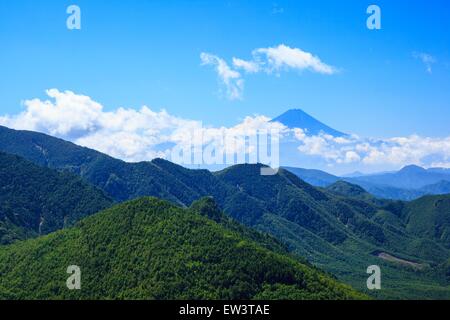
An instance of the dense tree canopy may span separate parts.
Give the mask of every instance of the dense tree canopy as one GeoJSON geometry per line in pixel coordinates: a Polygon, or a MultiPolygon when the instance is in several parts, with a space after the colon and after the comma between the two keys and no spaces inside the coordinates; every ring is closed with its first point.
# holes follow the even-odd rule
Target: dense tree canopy
{"type": "Polygon", "coordinates": [[[83,220],[75,227],[36,239],[0,247],[0,298],[17,299],[252,299],[356,299],[365,297],[310,266],[303,264],[283,250],[277,241],[238,225],[216,211],[211,200],[204,200],[194,205],[192,209],[182,209],[167,202],[151,198],[143,198],[119,205],[83,220]],[[73,291],[66,289],[66,268],[70,265],[80,266],[82,274],[82,289],[73,291]],[[265,238],[263,246],[255,241],[265,238]],[[214,220],[207,217],[212,213],[214,220]]]}

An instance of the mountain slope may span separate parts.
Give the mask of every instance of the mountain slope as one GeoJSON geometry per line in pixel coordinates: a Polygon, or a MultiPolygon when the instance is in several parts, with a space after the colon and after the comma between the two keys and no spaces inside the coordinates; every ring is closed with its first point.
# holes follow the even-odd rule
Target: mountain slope
{"type": "Polygon", "coordinates": [[[326,187],[342,179],[321,170],[307,169],[290,167],[285,167],[283,168],[291,172],[306,182],[314,186],[322,187],[326,187]]]}
{"type": "Polygon", "coordinates": [[[426,196],[412,202],[405,204],[403,212],[404,218],[407,223],[406,227],[409,232],[418,235],[426,235],[431,238],[436,240],[450,248],[450,195],[442,195],[440,196],[426,196]]]}
{"type": "Polygon", "coordinates": [[[374,197],[369,193],[361,187],[357,185],[351,184],[347,182],[343,181],[338,181],[333,184],[327,187],[326,186],[326,190],[338,195],[346,197],[353,198],[361,200],[373,201],[374,197]]]}
{"type": "Polygon", "coordinates": [[[424,194],[435,195],[450,194],[450,181],[441,181],[434,184],[428,185],[425,186],[420,189],[424,194]]]}
{"type": "Polygon", "coordinates": [[[61,173],[35,165],[30,162],[16,156],[0,153],[0,244],[10,243],[14,241],[48,233],[72,225],[77,221],[86,216],[97,212],[112,205],[112,200],[106,197],[102,191],[83,181],[78,177],[70,174],[61,173]]]}
{"type": "Polygon", "coordinates": [[[156,196],[185,207],[203,196],[213,196],[223,211],[241,223],[272,235],[287,244],[289,249],[321,268],[332,273],[342,280],[361,290],[366,290],[366,269],[368,264],[378,264],[390,274],[391,281],[384,285],[385,290],[378,294],[385,298],[450,297],[449,291],[434,277],[381,258],[388,255],[421,265],[423,271],[450,258],[450,250],[428,235],[413,234],[407,230],[403,214],[404,203],[367,201],[316,188],[283,169],[275,176],[260,176],[261,165],[239,165],[214,173],[204,170],[190,170],[161,159],[140,163],[126,163],[91,150],[44,135],[0,128],[0,148],[12,149],[35,160],[59,169],[75,172],[114,196],[116,200],[131,199],[141,196],[156,196]],[[67,152],[61,156],[59,149],[67,152]],[[5,136],[10,143],[4,143],[5,136]],[[426,288],[421,291],[416,288],[426,288]]]}
{"type": "Polygon", "coordinates": [[[340,299],[363,298],[362,295],[326,276],[317,270],[300,263],[280,250],[273,251],[258,244],[249,235],[255,235],[251,230],[247,234],[240,232],[239,227],[229,227],[233,222],[219,223],[206,217],[208,213],[220,220],[220,216],[209,201],[194,205],[192,210],[185,210],[163,201],[150,198],[142,198],[115,207],[81,221],[77,227],[55,233],[45,237],[0,248],[0,298],[17,299],[212,299],[340,299]],[[80,266],[82,273],[82,290],[71,291],[64,287],[67,277],[65,268],[70,265],[80,266]]]}
{"type": "Polygon", "coordinates": [[[319,121],[300,109],[292,109],[273,119],[272,122],[279,122],[288,127],[289,128],[300,128],[305,130],[308,135],[317,135],[323,133],[331,135],[336,137],[345,136],[346,134],[342,133],[326,125],[319,121]]]}
{"type": "Polygon", "coordinates": [[[89,182],[100,188],[108,195],[117,201],[123,201],[142,196],[151,195],[172,201],[187,206],[202,195],[185,186],[179,181],[170,177],[156,165],[150,162],[130,163],[115,159],[99,152],[86,148],[81,147],[69,142],[43,134],[29,131],[17,131],[0,126],[0,151],[18,155],[37,164],[51,168],[70,172],[79,175],[89,182]]]}
{"type": "MultiPolygon", "coordinates": [[[[418,297],[450,298],[447,288],[442,286],[437,277],[425,273],[421,274],[416,271],[380,258],[377,253],[387,253],[398,258],[428,266],[441,263],[450,256],[450,251],[426,235],[412,235],[407,232],[401,211],[397,212],[396,203],[351,198],[320,190],[304,182],[288,171],[281,169],[277,175],[268,177],[259,175],[260,166],[256,165],[237,165],[216,173],[218,178],[238,187],[243,192],[264,205],[267,211],[257,220],[252,222],[251,226],[273,235],[287,244],[291,250],[358,289],[365,290],[365,270],[369,264],[380,265],[390,276],[390,281],[385,284],[385,290],[378,294],[383,298],[418,297]],[[425,284],[428,288],[422,291],[416,288],[424,288],[425,284]]],[[[234,212],[227,211],[231,216],[234,212]]]]}
{"type": "MultiPolygon", "coordinates": [[[[395,179],[404,180],[399,184],[406,185],[411,185],[411,181],[422,178],[414,174],[410,177],[408,172],[415,172],[427,177],[424,183],[433,182],[443,177],[450,177],[450,175],[444,169],[430,169],[426,170],[419,167],[406,167],[402,173],[388,173],[373,175],[361,175],[352,177],[348,176],[343,177],[339,177],[332,175],[320,170],[307,169],[291,167],[283,167],[287,170],[293,173],[303,180],[317,187],[327,187],[339,181],[345,181],[354,185],[358,185],[374,196],[381,199],[388,199],[409,201],[417,199],[428,194],[443,194],[450,193],[450,181],[444,180],[415,189],[393,186],[399,182],[392,183],[395,179]]],[[[414,184],[418,184],[417,180],[414,184]]]]}
{"type": "Polygon", "coordinates": [[[419,189],[425,186],[435,184],[442,181],[450,181],[450,175],[444,171],[439,171],[431,169],[428,170],[417,166],[411,165],[404,168],[397,172],[391,173],[371,175],[353,178],[354,181],[358,181],[367,182],[399,188],[406,189],[419,189]]]}
{"type": "MultiPolygon", "coordinates": [[[[263,204],[267,212],[277,215],[304,228],[325,240],[335,245],[341,244],[352,238],[369,243],[373,246],[384,246],[407,253],[405,248],[409,238],[398,224],[390,226],[388,221],[377,221],[378,216],[382,211],[391,210],[387,207],[379,207],[372,202],[351,197],[337,195],[333,192],[328,192],[316,188],[306,183],[288,171],[280,169],[278,174],[273,176],[261,176],[259,172],[261,165],[237,165],[216,173],[217,177],[231,185],[235,185],[252,198],[263,204]]],[[[409,254],[418,254],[410,250],[409,254]]],[[[233,215],[233,211],[228,213],[233,215]]]]}
{"type": "Polygon", "coordinates": [[[234,212],[234,216],[240,221],[249,223],[262,215],[265,211],[264,207],[259,203],[235,187],[222,182],[207,170],[190,170],[161,159],[156,159],[150,162],[128,163],[113,158],[96,151],[78,146],[72,143],[43,134],[26,131],[17,131],[0,126],[0,150],[19,155],[37,164],[60,170],[72,172],[79,175],[102,190],[116,201],[123,201],[143,196],[152,196],[164,199],[183,206],[188,206],[195,200],[205,196],[213,196],[223,208],[234,212]]]}
{"type": "Polygon", "coordinates": [[[424,191],[413,189],[407,189],[395,187],[388,185],[381,184],[356,178],[344,178],[343,180],[352,184],[357,185],[361,187],[374,196],[381,199],[401,200],[406,201],[410,201],[418,198],[424,195],[424,191]]]}

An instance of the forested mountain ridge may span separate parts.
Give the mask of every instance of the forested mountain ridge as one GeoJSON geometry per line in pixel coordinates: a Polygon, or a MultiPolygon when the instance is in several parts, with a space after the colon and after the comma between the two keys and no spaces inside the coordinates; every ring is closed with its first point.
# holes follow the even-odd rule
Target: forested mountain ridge
{"type": "Polygon", "coordinates": [[[17,156],[0,153],[0,244],[7,244],[19,240],[49,233],[72,225],[77,221],[84,217],[95,213],[112,205],[113,201],[104,195],[102,191],[90,185],[75,175],[59,172],[46,168],[38,166],[17,156]]]}
{"type": "Polygon", "coordinates": [[[404,204],[403,215],[407,224],[406,228],[410,232],[417,235],[425,235],[443,244],[448,248],[450,248],[450,195],[439,195],[435,196],[426,196],[414,201],[404,204]]]}
{"type": "Polygon", "coordinates": [[[102,190],[116,201],[123,201],[146,195],[152,195],[178,203],[188,205],[200,196],[199,194],[184,186],[178,181],[166,176],[165,172],[150,162],[132,163],[127,163],[91,149],[81,147],[69,142],[43,134],[29,131],[17,131],[0,126],[0,151],[20,156],[39,165],[54,169],[67,171],[79,175],[102,190]]]}
{"type": "Polygon", "coordinates": [[[121,204],[78,222],[76,227],[57,232],[47,236],[0,248],[0,299],[363,299],[367,297],[340,283],[314,268],[301,263],[284,251],[277,241],[238,225],[218,212],[211,200],[203,199],[193,205],[191,209],[183,209],[167,202],[153,198],[142,198],[121,204]],[[82,273],[82,290],[67,290],[66,285],[67,274],[65,269],[71,265],[79,266],[82,273]],[[254,241],[263,239],[263,245],[254,241]]]}
{"type": "Polygon", "coordinates": [[[144,196],[153,196],[168,200],[182,207],[189,207],[195,200],[205,196],[212,196],[224,212],[241,223],[272,235],[287,245],[290,250],[360,290],[366,290],[366,267],[372,264],[380,265],[389,275],[390,280],[384,284],[384,289],[379,295],[384,298],[419,298],[423,297],[450,298],[449,284],[434,272],[435,268],[450,258],[450,249],[444,242],[428,233],[413,232],[408,226],[405,202],[385,201],[375,201],[369,197],[353,197],[355,192],[362,196],[364,192],[346,184],[334,190],[327,190],[314,187],[283,168],[274,176],[260,176],[261,165],[256,164],[238,165],[213,173],[206,170],[191,170],[162,159],[139,163],[127,163],[88,149],[45,135],[0,128],[0,150],[7,149],[39,163],[61,170],[68,170],[79,174],[84,178],[102,189],[117,201],[144,196]],[[396,263],[402,259],[420,265],[420,270],[411,270],[407,265],[396,263]],[[389,260],[382,259],[387,255],[397,258],[389,260]],[[67,150],[63,157],[57,150],[67,150]],[[5,136],[9,143],[4,142],[5,136]]]}

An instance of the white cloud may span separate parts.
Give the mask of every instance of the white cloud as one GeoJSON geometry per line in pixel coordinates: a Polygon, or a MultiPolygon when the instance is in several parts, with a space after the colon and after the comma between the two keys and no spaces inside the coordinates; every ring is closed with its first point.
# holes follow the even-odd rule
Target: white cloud
{"type": "Polygon", "coordinates": [[[282,71],[294,70],[299,71],[308,70],[312,72],[329,75],[337,73],[337,69],[323,62],[316,56],[311,53],[302,50],[298,48],[292,48],[282,44],[275,47],[259,48],[252,51],[252,60],[246,60],[233,57],[232,62],[234,69],[230,67],[224,59],[212,54],[203,52],[200,55],[202,65],[210,65],[215,66],[218,77],[226,89],[228,98],[232,100],[242,99],[243,96],[244,82],[242,75],[236,70],[239,69],[243,70],[247,73],[255,73],[264,72],[268,74],[276,73],[277,75],[282,71]]]}
{"type": "MultiPolygon", "coordinates": [[[[204,127],[201,122],[172,116],[164,110],[156,112],[144,105],[140,110],[121,108],[109,112],[105,111],[102,105],[87,96],[76,94],[70,91],[61,92],[55,89],[45,91],[50,99],[45,101],[38,99],[24,101],[25,110],[19,114],[0,117],[0,124],[14,129],[38,131],[68,140],[80,145],[101,151],[114,157],[129,161],[137,161],[150,160],[156,157],[169,158],[171,149],[175,144],[183,147],[198,143],[219,145],[224,135],[235,136],[238,143],[243,137],[253,134],[258,130],[285,130],[284,126],[278,123],[271,123],[267,117],[261,116],[246,117],[242,122],[232,127],[204,127]],[[201,141],[194,141],[195,137],[200,137],[201,141]]],[[[237,143],[227,147],[229,153],[241,152],[243,146],[237,143]]]]}
{"type": "Polygon", "coordinates": [[[262,48],[254,50],[253,53],[254,59],[265,66],[265,70],[269,72],[293,69],[294,70],[308,70],[319,73],[331,75],[337,72],[335,68],[322,62],[318,57],[310,53],[297,48],[292,48],[283,44],[276,47],[262,48]]]}
{"type": "Polygon", "coordinates": [[[203,65],[210,65],[215,66],[218,76],[222,83],[226,86],[227,96],[230,100],[236,100],[242,98],[243,89],[244,85],[244,81],[242,78],[240,73],[236,71],[231,69],[225,61],[217,56],[207,53],[201,53],[200,57],[203,65]]]}
{"type": "Polygon", "coordinates": [[[425,65],[427,73],[431,74],[432,72],[432,65],[436,63],[437,62],[436,58],[431,55],[427,53],[419,52],[414,52],[413,55],[414,58],[417,59],[421,60],[424,65],[425,65]]]}
{"type": "Polygon", "coordinates": [[[359,154],[354,151],[348,151],[345,153],[345,157],[344,162],[347,163],[359,162],[361,159],[359,154]]]}
{"type": "Polygon", "coordinates": [[[284,142],[294,143],[299,155],[312,156],[322,158],[329,164],[338,165],[352,164],[370,167],[400,167],[410,164],[415,164],[427,167],[433,166],[450,167],[450,137],[439,138],[423,137],[415,135],[385,139],[362,138],[355,135],[340,137],[335,137],[326,134],[310,135],[301,128],[289,129],[279,123],[270,122],[267,116],[253,116],[247,117],[235,126],[227,127],[204,127],[201,122],[173,116],[164,110],[156,112],[145,105],[138,110],[127,108],[119,108],[112,111],[105,111],[103,106],[88,96],[79,95],[69,91],[61,92],[56,89],[47,90],[48,100],[33,99],[24,102],[25,110],[19,114],[0,117],[0,124],[11,128],[38,131],[62,138],[83,146],[89,147],[127,161],[135,161],[150,160],[156,157],[169,158],[171,149],[175,145],[184,147],[199,143],[204,145],[212,144],[225,154],[240,153],[245,149],[244,137],[255,135],[258,130],[263,131],[276,130],[284,142]],[[232,144],[223,145],[223,136],[234,136],[232,144]]]}
{"type": "Polygon", "coordinates": [[[233,64],[235,68],[244,70],[248,73],[256,73],[260,71],[260,67],[259,64],[253,61],[248,61],[237,58],[233,58],[233,64]]]}
{"type": "Polygon", "coordinates": [[[439,163],[440,166],[448,167],[450,164],[450,137],[440,138],[421,137],[417,135],[413,135],[406,137],[397,137],[386,139],[378,139],[362,138],[355,135],[346,138],[334,137],[330,135],[322,134],[314,136],[308,136],[301,130],[297,129],[295,136],[301,144],[298,149],[303,154],[314,156],[318,156],[333,164],[356,163],[368,166],[377,165],[401,167],[405,165],[414,164],[426,167],[432,167],[439,163]]]}

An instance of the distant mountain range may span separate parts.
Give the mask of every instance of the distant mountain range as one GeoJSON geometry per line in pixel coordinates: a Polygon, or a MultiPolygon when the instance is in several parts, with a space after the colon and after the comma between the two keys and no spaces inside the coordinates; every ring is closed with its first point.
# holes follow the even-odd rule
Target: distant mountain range
{"type": "Polygon", "coordinates": [[[448,169],[436,168],[425,169],[417,166],[407,166],[397,172],[393,172],[367,175],[356,175],[340,177],[318,170],[286,167],[286,169],[292,172],[305,181],[315,186],[322,187],[327,187],[339,181],[346,181],[359,186],[363,188],[370,193],[377,197],[386,199],[409,200],[416,199],[425,195],[437,195],[450,193],[450,172],[448,169]]]}
{"type": "MultiPolygon", "coordinates": [[[[280,141],[280,165],[287,168],[296,173],[299,177],[316,186],[325,187],[339,180],[343,180],[361,186],[369,192],[378,197],[390,199],[411,200],[429,194],[445,194],[450,192],[450,188],[448,184],[450,180],[450,169],[436,168],[425,169],[414,165],[407,166],[398,171],[386,171],[368,175],[362,173],[358,171],[364,171],[365,165],[357,162],[350,164],[333,162],[334,169],[341,171],[357,170],[351,174],[339,176],[327,173],[330,163],[321,152],[323,151],[309,153],[304,150],[300,153],[299,148],[302,144],[295,135],[291,134],[283,137],[280,141]],[[314,168],[313,170],[302,168],[314,168]]],[[[300,109],[291,109],[271,121],[280,122],[291,129],[302,128],[307,136],[317,136],[321,133],[337,137],[346,137],[349,142],[353,139],[347,134],[332,128],[316,119],[300,109]]],[[[329,142],[322,141],[320,136],[308,142],[312,144],[310,148],[324,149],[323,153],[334,153],[334,145],[328,152],[329,142]],[[320,146],[316,146],[316,141],[320,146]]]]}
{"type": "MultiPolygon", "coordinates": [[[[346,182],[334,181],[327,189],[314,187],[283,168],[275,176],[260,176],[261,164],[245,164],[233,166],[215,173],[205,170],[191,170],[161,159],[138,163],[127,163],[89,149],[43,134],[0,127],[0,151],[22,157],[45,170],[78,176],[117,202],[132,200],[144,196],[153,196],[169,201],[181,210],[163,203],[152,203],[146,200],[122,204],[114,210],[94,215],[68,231],[0,249],[0,267],[7,276],[0,278],[0,294],[8,295],[8,286],[19,276],[27,275],[33,288],[38,278],[31,270],[48,269],[50,278],[55,266],[49,265],[47,255],[28,261],[25,256],[36,256],[36,252],[56,250],[66,257],[65,247],[74,247],[86,240],[90,249],[99,251],[84,261],[82,255],[71,256],[74,260],[93,264],[88,268],[104,273],[117,280],[117,289],[108,293],[106,297],[116,297],[119,291],[126,297],[141,297],[136,287],[131,287],[129,292],[118,284],[129,284],[132,279],[122,279],[123,269],[117,269],[118,274],[114,276],[108,266],[122,264],[125,260],[113,260],[109,258],[113,253],[129,255],[129,248],[139,248],[139,243],[148,241],[163,248],[167,244],[176,245],[181,238],[172,239],[169,235],[188,234],[190,229],[183,228],[184,223],[194,226],[194,234],[210,234],[212,239],[228,232],[207,221],[198,221],[189,216],[184,221],[182,208],[190,208],[198,199],[212,197],[220,210],[238,222],[269,235],[284,244],[299,262],[302,256],[319,268],[331,273],[360,291],[383,298],[450,298],[449,281],[445,278],[447,262],[450,258],[450,224],[448,212],[448,196],[434,196],[407,202],[376,199],[359,187],[346,182]],[[385,290],[376,293],[367,291],[365,270],[370,263],[380,265],[389,276],[389,281],[382,282],[385,290]],[[115,235],[121,235],[129,242],[125,245],[116,244],[108,246],[109,253],[102,254],[101,248],[115,239],[115,235]],[[167,218],[174,214],[174,220],[166,221],[160,216],[151,213],[146,221],[146,210],[167,212],[167,218]],[[8,265],[3,263],[17,257],[23,257],[24,265],[8,265]],[[142,229],[131,229],[136,223],[145,225],[147,238],[143,238],[142,229]],[[153,230],[153,217],[161,220],[161,229],[153,230]],[[24,266],[34,265],[25,272],[24,266]],[[198,224],[208,226],[198,230],[198,224]],[[158,238],[156,234],[168,236],[158,238]]],[[[299,278],[291,277],[288,285],[283,277],[266,284],[263,273],[254,287],[245,291],[244,298],[267,297],[269,292],[289,292],[298,297],[308,292],[296,291],[299,278]],[[265,292],[264,286],[271,289],[265,292]]],[[[199,258],[185,261],[185,265],[199,272],[215,273],[215,266],[199,258]]],[[[146,257],[136,253],[148,251],[137,250],[132,252],[136,264],[124,266],[126,268],[139,266],[138,272],[145,277],[146,257]]],[[[204,251],[215,256],[215,261],[229,265],[228,257],[219,255],[212,247],[204,251]]],[[[238,236],[237,242],[232,244],[230,254],[241,257],[239,251],[234,251],[234,245],[242,248],[246,243],[242,236],[238,236]]],[[[209,242],[198,236],[190,239],[189,245],[202,247],[209,242]]],[[[104,297],[102,287],[85,292],[91,297],[104,297]]],[[[215,210],[206,216],[217,223],[222,220],[215,210]]],[[[267,262],[267,271],[278,263],[275,258],[267,262]]],[[[327,180],[331,175],[320,173],[318,180],[327,180]]],[[[258,237],[258,246],[265,246],[264,237],[258,237]]],[[[58,292],[49,288],[40,297],[48,297],[49,292],[58,292]]],[[[224,240],[217,246],[227,248],[228,241],[224,240]]],[[[180,298],[179,292],[174,289],[172,297],[180,298]]],[[[252,281],[242,282],[240,288],[248,286],[252,281]]],[[[9,198],[21,198],[20,194],[13,194],[9,198]]],[[[323,289],[323,297],[327,298],[327,290],[323,289]]],[[[85,210],[77,219],[89,213],[85,210]]],[[[251,263],[242,257],[243,264],[251,263]]],[[[245,269],[248,274],[252,274],[252,269],[245,269]]],[[[310,294],[320,294],[321,289],[310,294]]],[[[43,179],[35,178],[36,184],[43,179]]],[[[175,267],[179,261],[172,260],[175,267]]],[[[47,210],[47,206],[41,206],[42,210],[47,210]]],[[[289,266],[279,264],[282,269],[289,266]]],[[[207,289],[204,294],[212,294],[207,289]]]]}
{"type": "Polygon", "coordinates": [[[413,165],[405,167],[397,172],[378,174],[367,175],[353,178],[359,181],[365,181],[383,185],[387,185],[398,188],[407,189],[418,189],[445,181],[450,181],[450,172],[444,169],[437,168],[427,169],[413,165]]]}

